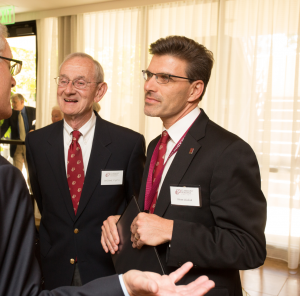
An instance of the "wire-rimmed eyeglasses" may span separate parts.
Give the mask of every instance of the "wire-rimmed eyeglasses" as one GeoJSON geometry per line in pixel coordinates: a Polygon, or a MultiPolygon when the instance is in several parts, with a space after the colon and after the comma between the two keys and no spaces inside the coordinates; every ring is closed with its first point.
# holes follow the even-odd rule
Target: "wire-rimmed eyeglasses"
{"type": "Polygon", "coordinates": [[[171,76],[172,77],[173,77],[185,79],[189,80],[191,82],[196,80],[185,77],[182,77],[168,74],[162,73],[153,73],[147,70],[142,70],[143,75],[143,79],[144,77],[145,81],[149,81],[153,76],[154,75],[157,82],[157,83],[162,84],[167,84],[169,81],[171,76]]]}
{"type": "Polygon", "coordinates": [[[73,86],[78,89],[83,89],[87,87],[89,85],[87,84],[94,83],[98,84],[101,82],[90,82],[83,80],[85,79],[80,78],[73,80],[71,80],[65,77],[56,77],[55,79],[54,77],[56,84],[60,87],[64,87],[64,88],[68,86],[69,82],[72,82],[73,86]]]}
{"type": "Polygon", "coordinates": [[[10,61],[10,72],[12,76],[14,76],[20,73],[22,68],[22,61],[8,58],[1,56],[0,57],[2,59],[4,59],[10,61]]]}

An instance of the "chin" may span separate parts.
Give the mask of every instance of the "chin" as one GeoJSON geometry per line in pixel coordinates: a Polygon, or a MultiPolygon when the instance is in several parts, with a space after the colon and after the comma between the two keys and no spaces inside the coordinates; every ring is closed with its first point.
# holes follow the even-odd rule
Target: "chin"
{"type": "Polygon", "coordinates": [[[8,107],[2,109],[1,107],[0,110],[0,120],[10,118],[12,114],[12,110],[10,105],[6,106],[8,107]]]}

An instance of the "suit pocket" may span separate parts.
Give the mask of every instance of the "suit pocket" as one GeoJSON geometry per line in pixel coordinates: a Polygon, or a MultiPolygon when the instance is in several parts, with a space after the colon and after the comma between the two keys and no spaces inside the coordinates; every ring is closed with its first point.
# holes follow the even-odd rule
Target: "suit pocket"
{"type": "Polygon", "coordinates": [[[52,246],[47,241],[41,237],[40,238],[40,251],[42,256],[45,257],[46,257],[52,246]]]}
{"type": "Polygon", "coordinates": [[[216,287],[217,288],[214,288],[211,290],[206,294],[204,295],[209,296],[229,296],[229,292],[228,289],[224,288],[220,288],[216,287]]]}

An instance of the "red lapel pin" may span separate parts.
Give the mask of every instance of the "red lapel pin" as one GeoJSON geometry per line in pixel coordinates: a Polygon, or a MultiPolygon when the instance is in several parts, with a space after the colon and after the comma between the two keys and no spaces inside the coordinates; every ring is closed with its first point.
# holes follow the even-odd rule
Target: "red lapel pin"
{"type": "Polygon", "coordinates": [[[193,154],[194,148],[191,148],[189,152],[189,154],[193,154]]]}

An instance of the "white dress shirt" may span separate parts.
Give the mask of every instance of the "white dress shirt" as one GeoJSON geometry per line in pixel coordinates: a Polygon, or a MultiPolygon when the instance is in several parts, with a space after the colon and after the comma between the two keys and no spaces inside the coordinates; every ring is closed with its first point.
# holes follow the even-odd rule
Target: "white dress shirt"
{"type": "MultiPolygon", "coordinates": [[[[80,138],[79,138],[78,142],[81,147],[84,169],[84,173],[86,176],[86,172],[91,152],[93,141],[95,129],[96,119],[94,112],[92,112],[92,115],[88,122],[83,125],[79,130],[81,134],[80,138]]],[[[64,150],[65,160],[66,176],[67,174],[67,170],[68,152],[70,145],[72,141],[72,135],[73,129],[69,126],[65,120],[64,121],[64,130],[63,134],[64,138],[64,150]]]]}
{"type": "MultiPolygon", "coordinates": [[[[170,140],[168,141],[167,146],[166,152],[164,160],[166,162],[171,152],[177,143],[199,115],[201,111],[199,107],[197,107],[194,109],[189,113],[174,124],[168,129],[168,130],[164,128],[163,131],[166,130],[170,136],[170,140]]],[[[158,190],[158,197],[165,177],[171,165],[173,160],[177,153],[176,151],[168,161],[165,166],[163,171],[158,190]]]]}

